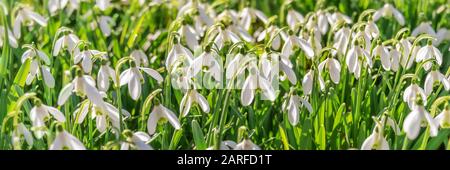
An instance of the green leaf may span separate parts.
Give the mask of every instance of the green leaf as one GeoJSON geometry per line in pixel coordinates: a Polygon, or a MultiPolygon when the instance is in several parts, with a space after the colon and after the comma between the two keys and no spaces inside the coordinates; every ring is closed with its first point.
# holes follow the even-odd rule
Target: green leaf
{"type": "Polygon", "coordinates": [[[192,123],[192,131],[195,145],[197,150],[203,150],[207,148],[207,147],[206,143],[204,139],[204,135],[200,126],[196,120],[193,120],[192,123]]]}
{"type": "Polygon", "coordinates": [[[23,64],[21,66],[15,77],[14,82],[16,84],[17,84],[22,87],[25,85],[25,82],[28,74],[30,70],[31,60],[30,58],[27,58],[23,64]]]}

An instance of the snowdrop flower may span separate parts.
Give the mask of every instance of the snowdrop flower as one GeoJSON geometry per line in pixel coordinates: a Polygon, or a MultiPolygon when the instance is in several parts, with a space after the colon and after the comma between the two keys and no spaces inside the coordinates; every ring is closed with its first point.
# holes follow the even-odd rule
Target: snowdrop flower
{"type": "Polygon", "coordinates": [[[305,75],[302,81],[302,86],[304,95],[310,95],[312,91],[313,84],[313,80],[314,74],[312,70],[309,70],[305,75]]]}
{"type": "Polygon", "coordinates": [[[131,58],[133,58],[137,66],[142,66],[140,65],[147,67],[149,63],[148,58],[148,57],[144,52],[143,50],[139,49],[135,49],[130,55],[131,58]]]}
{"type": "Polygon", "coordinates": [[[378,56],[379,56],[380,60],[381,60],[382,66],[385,69],[383,70],[389,71],[391,68],[391,58],[389,54],[388,49],[379,41],[378,43],[373,50],[372,57],[374,58],[378,56]]]}
{"type": "Polygon", "coordinates": [[[21,139],[22,135],[24,137],[25,141],[28,145],[28,146],[32,147],[33,145],[33,137],[29,130],[27,129],[23,123],[19,123],[14,129],[13,133],[12,134],[12,142],[15,150],[16,149],[20,149],[22,144],[21,139]]]}
{"type": "Polygon", "coordinates": [[[385,123],[390,126],[391,126],[394,131],[394,132],[397,136],[400,132],[400,130],[395,121],[390,118],[383,115],[380,121],[375,118],[372,119],[374,119],[376,124],[374,129],[372,133],[363,143],[361,147],[361,150],[389,150],[389,146],[387,141],[384,136],[384,129],[385,123]]]}
{"type": "Polygon", "coordinates": [[[287,100],[283,103],[283,107],[282,107],[284,111],[287,111],[288,115],[288,119],[292,126],[296,126],[298,124],[299,120],[299,116],[301,107],[305,106],[309,113],[312,113],[313,111],[311,104],[306,100],[302,98],[297,95],[291,95],[289,98],[289,100],[287,100]]]}
{"type": "MultiPolygon", "coordinates": [[[[90,110],[92,114],[92,119],[96,119],[96,127],[100,133],[105,132],[107,127],[109,123],[115,128],[119,129],[120,125],[119,110],[115,107],[109,103],[105,102],[104,103],[105,108],[102,108],[94,104],[88,100],[86,100],[81,103],[80,107],[75,110],[75,119],[77,124],[82,124],[88,114],[90,110]]],[[[129,112],[123,109],[122,108],[122,113],[125,119],[131,116],[129,112]]],[[[102,93],[103,97],[107,97],[105,93],[102,93]]]]}
{"type": "Polygon", "coordinates": [[[397,49],[393,48],[391,48],[389,52],[389,54],[391,57],[391,70],[395,72],[398,71],[399,65],[400,67],[400,62],[401,54],[397,49]]]}
{"type": "Polygon", "coordinates": [[[367,35],[369,35],[370,40],[371,39],[377,39],[380,34],[379,30],[377,26],[374,22],[373,20],[369,20],[366,25],[364,30],[367,35]]]}
{"type": "Polygon", "coordinates": [[[19,9],[15,18],[13,29],[13,32],[16,38],[20,38],[21,36],[21,26],[28,21],[33,21],[42,26],[45,27],[47,26],[47,20],[42,16],[37,13],[33,12],[30,8],[26,7],[23,7],[19,9]]]}
{"type": "Polygon", "coordinates": [[[198,48],[199,48],[199,44],[198,41],[199,35],[194,28],[190,25],[186,23],[188,21],[184,20],[181,22],[183,22],[178,32],[179,32],[180,36],[184,38],[185,38],[186,43],[189,48],[194,51],[198,48]]]}
{"type": "Polygon", "coordinates": [[[436,123],[438,123],[439,124],[441,128],[450,128],[450,107],[447,103],[443,111],[437,116],[435,118],[436,123]]]}
{"type": "Polygon", "coordinates": [[[220,28],[218,31],[218,33],[216,37],[215,35],[214,42],[218,49],[221,49],[227,42],[231,42],[234,44],[240,41],[240,39],[238,35],[237,35],[228,28],[220,28]]]}
{"type": "Polygon", "coordinates": [[[421,98],[421,99],[425,99],[423,103],[425,106],[426,104],[426,100],[427,96],[424,90],[415,83],[413,83],[405,89],[403,96],[403,101],[408,103],[409,108],[413,109],[414,103],[417,99],[418,96],[422,97],[421,98]]]}
{"type": "Polygon", "coordinates": [[[100,16],[98,21],[100,29],[105,36],[107,37],[111,35],[112,31],[111,26],[114,22],[112,18],[109,16],[100,16]]]}
{"type": "Polygon", "coordinates": [[[318,11],[314,13],[311,17],[309,17],[307,24],[306,22],[306,27],[310,30],[318,29],[322,35],[325,35],[327,33],[329,26],[327,15],[327,12],[326,12],[322,10],[318,10],[318,11]]]}
{"type": "Polygon", "coordinates": [[[450,40],[450,31],[445,28],[441,28],[437,31],[436,36],[436,40],[433,40],[433,45],[437,46],[442,42],[445,40],[450,40]]]}
{"type": "Polygon", "coordinates": [[[74,64],[78,64],[80,61],[82,62],[81,65],[85,73],[90,73],[92,70],[93,65],[92,60],[93,58],[98,57],[102,54],[101,52],[96,50],[92,50],[84,49],[84,50],[75,54],[74,59],[74,64]]]}
{"type": "Polygon", "coordinates": [[[97,85],[99,90],[102,91],[106,92],[109,88],[110,84],[108,79],[112,79],[115,85],[116,83],[117,85],[116,74],[116,73],[114,69],[109,65],[107,60],[105,59],[103,59],[97,75],[97,85]]]}
{"type": "Polygon", "coordinates": [[[396,45],[396,48],[398,51],[402,51],[403,56],[402,54],[401,56],[400,61],[401,66],[406,69],[410,69],[412,66],[415,59],[414,59],[419,49],[420,48],[414,47],[414,49],[413,50],[413,46],[410,41],[404,38],[402,39],[401,39],[399,44],[396,45]]]}
{"type": "Polygon", "coordinates": [[[71,150],[86,150],[86,149],[82,142],[74,136],[65,130],[63,128],[61,125],[58,125],[57,128],[57,133],[55,139],[52,143],[49,148],[49,150],[66,150],[64,149],[71,150]]]}
{"type": "Polygon", "coordinates": [[[353,45],[348,52],[348,53],[346,57],[346,63],[350,72],[354,74],[356,79],[358,79],[361,73],[361,69],[365,66],[368,65],[371,69],[372,65],[372,60],[370,57],[369,53],[360,46],[358,45],[353,45]]]}
{"type": "Polygon", "coordinates": [[[336,55],[336,53],[343,55],[346,53],[348,44],[350,40],[351,31],[350,28],[346,27],[342,27],[335,33],[334,37],[334,41],[333,46],[336,50],[333,50],[331,54],[336,55]]]}
{"type": "Polygon", "coordinates": [[[54,14],[57,10],[61,10],[68,6],[69,14],[73,12],[73,10],[77,9],[79,8],[80,0],[53,0],[49,0],[48,5],[48,6],[50,13],[54,14]],[[70,3],[68,2],[70,1],[70,3]]]}
{"type": "Polygon", "coordinates": [[[126,141],[121,143],[121,147],[120,150],[128,150],[132,149],[141,150],[153,150],[153,148],[149,145],[146,143],[150,141],[150,139],[151,139],[149,135],[144,132],[139,131],[134,133],[129,130],[125,130],[123,133],[126,138],[126,141]]]}
{"type": "Polygon", "coordinates": [[[216,81],[221,81],[222,79],[222,72],[221,65],[219,62],[220,57],[215,51],[211,49],[211,45],[207,45],[205,48],[205,51],[201,53],[198,57],[194,59],[189,69],[193,71],[190,73],[192,77],[198,74],[202,70],[206,72],[212,76],[216,81]]]}
{"type": "Polygon", "coordinates": [[[309,43],[305,40],[295,36],[293,32],[294,31],[289,31],[289,35],[286,40],[281,52],[283,56],[288,57],[292,54],[293,54],[293,48],[297,46],[298,47],[299,47],[305,52],[306,56],[310,59],[314,56],[314,51],[309,43]]]}
{"type": "MultiPolygon", "coordinates": [[[[229,140],[225,140],[227,141],[222,141],[220,145],[220,148],[218,149],[223,150],[233,150],[236,146],[237,145],[236,142],[229,140]]],[[[211,146],[212,147],[210,147],[205,150],[212,150],[215,148],[211,146]]]]}
{"type": "Polygon", "coordinates": [[[427,96],[430,95],[433,89],[434,83],[437,81],[443,84],[445,90],[450,90],[450,81],[441,73],[437,70],[431,70],[426,77],[424,85],[424,89],[425,93],[427,96]]]}
{"type": "Polygon", "coordinates": [[[177,130],[181,128],[180,122],[179,121],[176,115],[170,110],[165,107],[157,101],[155,101],[155,105],[148,119],[147,124],[147,129],[149,134],[152,135],[155,133],[156,129],[158,123],[164,123],[167,121],[177,130]]]}
{"type": "Polygon", "coordinates": [[[111,7],[111,3],[110,1],[112,0],[96,0],[96,5],[100,10],[105,11],[110,5],[111,7]]]}
{"type": "Polygon", "coordinates": [[[406,117],[403,124],[403,129],[406,133],[408,139],[412,140],[416,139],[420,131],[420,127],[425,124],[427,123],[430,127],[430,136],[433,137],[437,136],[438,132],[438,125],[430,114],[431,113],[428,113],[424,107],[422,98],[419,96],[415,102],[412,110],[406,117]]]}
{"type": "Polygon", "coordinates": [[[50,65],[50,61],[48,57],[44,52],[33,47],[28,45],[25,46],[30,49],[27,49],[23,54],[21,58],[22,63],[25,63],[27,59],[31,59],[30,68],[27,76],[26,83],[28,85],[30,85],[33,81],[37,75],[41,75],[43,78],[45,85],[49,87],[49,88],[53,88],[55,84],[55,81],[52,75],[49,70],[50,70],[50,68],[46,66],[41,64],[42,60],[46,65],[50,65]]]}
{"type": "Polygon", "coordinates": [[[386,3],[383,7],[376,11],[373,16],[374,21],[376,21],[382,17],[389,17],[394,16],[398,23],[403,26],[405,24],[405,20],[403,16],[395,7],[388,3],[386,3]]]}
{"type": "Polygon", "coordinates": [[[241,23],[245,29],[246,30],[248,31],[250,28],[251,24],[253,20],[258,19],[264,23],[265,24],[269,23],[268,22],[268,19],[263,12],[253,8],[245,7],[239,14],[240,19],[241,17],[241,23]]]}
{"type": "Polygon", "coordinates": [[[318,80],[319,78],[320,85],[322,90],[324,90],[325,86],[325,83],[322,76],[321,76],[324,69],[326,67],[328,70],[330,77],[333,82],[333,83],[338,84],[340,79],[340,75],[341,67],[339,61],[333,58],[328,58],[326,59],[318,65],[319,75],[318,80]]]}
{"type": "Polygon", "coordinates": [[[35,98],[34,103],[35,106],[31,109],[30,114],[30,119],[32,123],[33,129],[35,129],[35,134],[37,138],[41,138],[45,133],[44,129],[46,128],[45,122],[50,115],[55,118],[58,122],[65,122],[66,119],[64,115],[57,109],[53,107],[42,104],[41,100],[35,98]]]}
{"type": "Polygon", "coordinates": [[[359,31],[353,36],[353,40],[352,41],[353,45],[356,45],[356,43],[363,43],[359,45],[362,45],[364,47],[363,49],[369,52],[371,50],[372,42],[371,40],[373,39],[371,33],[367,31],[361,27],[359,31]]]}
{"type": "Polygon", "coordinates": [[[167,70],[172,70],[169,68],[173,68],[171,66],[173,65],[175,61],[179,60],[180,57],[183,56],[187,58],[192,61],[194,57],[193,56],[192,52],[188,49],[180,44],[178,39],[174,39],[174,43],[171,49],[168,54],[165,64],[167,70]]]}
{"type": "Polygon", "coordinates": [[[348,16],[339,12],[335,11],[332,13],[326,13],[327,18],[329,23],[332,27],[336,26],[339,22],[343,22],[347,24],[351,24],[352,23],[352,19],[348,16]]]}
{"type": "Polygon", "coordinates": [[[281,46],[281,37],[279,36],[283,36],[287,37],[284,32],[279,32],[281,33],[277,35],[276,33],[280,30],[278,27],[271,25],[270,26],[262,31],[257,37],[256,41],[258,42],[262,42],[268,35],[269,39],[272,39],[272,43],[271,46],[274,50],[278,50],[281,46]]]}
{"type": "Polygon", "coordinates": [[[304,18],[303,15],[293,9],[289,9],[291,10],[288,10],[287,14],[286,19],[287,24],[291,30],[295,30],[297,24],[302,23],[304,22],[304,18]]]}
{"type": "Polygon", "coordinates": [[[376,124],[376,129],[375,127],[372,133],[363,143],[361,147],[361,150],[389,150],[389,145],[387,141],[384,136],[384,128],[378,121],[376,124]]]}
{"type": "MultiPolygon", "coordinates": [[[[416,56],[416,62],[419,62],[424,61],[430,59],[435,59],[436,63],[440,66],[441,65],[443,60],[442,55],[442,53],[437,48],[433,46],[431,41],[429,41],[427,45],[419,49],[416,56]]],[[[432,64],[433,63],[429,62],[429,61],[423,64],[423,68],[427,71],[431,68],[432,64]]]]}
{"type": "Polygon", "coordinates": [[[191,13],[192,14],[188,14],[194,10],[195,15],[199,15],[195,17],[194,16],[194,20],[199,21],[208,26],[210,26],[214,24],[214,21],[210,15],[208,15],[208,8],[207,4],[202,4],[201,2],[197,1],[189,1],[181,7],[178,11],[177,18],[183,17],[186,15],[194,15],[191,13]]]}
{"type": "Polygon", "coordinates": [[[180,114],[181,112],[182,116],[186,116],[189,112],[192,105],[192,104],[197,103],[203,111],[203,112],[208,113],[209,113],[210,109],[209,104],[205,97],[203,96],[194,89],[189,89],[185,94],[182,99],[180,105],[180,114]]]}
{"type": "Polygon", "coordinates": [[[261,148],[255,144],[249,139],[244,139],[243,141],[237,144],[236,145],[234,149],[235,150],[261,150],[261,148]]]}
{"type": "Polygon", "coordinates": [[[133,100],[135,100],[139,99],[141,92],[141,84],[144,80],[144,78],[141,72],[142,71],[143,71],[156,80],[158,84],[162,84],[163,78],[156,70],[149,68],[142,67],[136,66],[136,62],[130,62],[131,67],[120,74],[120,79],[119,77],[120,82],[120,86],[122,86],[126,84],[128,84],[128,90],[130,95],[133,100]]]}
{"type": "MultiPolygon", "coordinates": [[[[14,47],[12,48],[16,48],[18,47],[18,43],[16,38],[13,34],[8,28],[7,31],[7,35],[9,46],[14,47]]],[[[4,26],[0,26],[0,46],[3,46],[4,40],[6,39],[5,35],[5,31],[4,26]]]]}
{"type": "Polygon", "coordinates": [[[246,106],[250,105],[253,101],[256,89],[260,89],[262,92],[263,97],[267,97],[266,98],[271,101],[274,101],[276,97],[274,88],[272,87],[270,82],[262,76],[261,75],[255,64],[250,64],[249,68],[250,74],[246,79],[243,85],[241,93],[241,101],[242,105],[246,106]]]}
{"type": "Polygon", "coordinates": [[[82,71],[78,68],[76,72],[76,77],[69,83],[62,88],[58,97],[58,105],[63,105],[72,94],[75,93],[79,96],[83,97],[86,96],[91,102],[100,107],[105,108],[101,93],[95,88],[95,81],[91,76],[87,75],[83,75],[82,71]]]}
{"type": "Polygon", "coordinates": [[[432,27],[431,24],[431,22],[423,22],[419,24],[420,25],[416,27],[411,34],[412,36],[416,37],[421,34],[425,33],[434,37],[436,37],[436,33],[432,27]]]}
{"type": "Polygon", "coordinates": [[[66,47],[67,48],[69,52],[73,53],[76,47],[76,46],[80,40],[79,39],[76,35],[73,34],[68,31],[65,31],[63,36],[62,36],[57,40],[56,41],[53,48],[53,56],[57,56],[61,50],[62,49],[66,47]]]}

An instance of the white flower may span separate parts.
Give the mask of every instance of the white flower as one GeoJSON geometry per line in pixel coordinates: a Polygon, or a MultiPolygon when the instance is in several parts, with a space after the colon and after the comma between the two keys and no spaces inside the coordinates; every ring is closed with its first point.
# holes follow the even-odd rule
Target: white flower
{"type": "Polygon", "coordinates": [[[234,150],[261,150],[261,148],[255,144],[249,139],[245,139],[240,143],[239,143],[235,146],[234,150]]]}
{"type": "Polygon", "coordinates": [[[389,54],[388,50],[382,43],[378,43],[373,50],[373,52],[372,57],[374,58],[378,56],[379,56],[382,64],[382,67],[387,71],[391,69],[391,58],[389,54]]]}
{"type": "Polygon", "coordinates": [[[313,80],[314,74],[312,70],[309,70],[305,75],[302,81],[302,86],[304,95],[310,95],[312,91],[313,84],[313,80]]]}
{"type": "Polygon", "coordinates": [[[180,44],[178,40],[175,40],[174,44],[172,48],[169,52],[165,62],[165,65],[167,70],[171,70],[172,67],[171,67],[179,58],[183,56],[187,58],[191,61],[194,59],[192,52],[188,49],[180,44]]]}
{"type": "Polygon", "coordinates": [[[266,39],[266,36],[270,37],[268,38],[273,40],[272,41],[271,47],[275,50],[279,50],[279,49],[281,46],[281,39],[280,34],[281,36],[285,36],[287,37],[284,32],[281,31],[278,35],[276,34],[280,29],[277,27],[272,25],[270,26],[262,31],[261,31],[257,37],[257,42],[261,42],[266,39]]]}
{"type": "Polygon", "coordinates": [[[333,50],[331,54],[336,55],[336,53],[343,55],[346,53],[348,44],[350,39],[351,31],[348,27],[343,27],[337,31],[334,36],[334,42],[333,47],[337,50],[333,50]]]}
{"type": "Polygon", "coordinates": [[[62,36],[57,40],[56,41],[53,48],[53,56],[57,56],[61,50],[62,49],[66,47],[67,47],[67,49],[71,54],[76,51],[74,51],[76,47],[76,46],[80,40],[79,39],[77,36],[71,33],[67,32],[65,32],[63,36],[62,36]]]}
{"type": "Polygon", "coordinates": [[[406,133],[408,138],[412,140],[416,139],[420,131],[421,126],[426,123],[429,125],[430,129],[430,136],[433,137],[437,136],[438,132],[438,125],[430,114],[425,109],[423,105],[419,102],[416,104],[414,104],[414,106],[412,110],[406,117],[403,124],[403,129],[406,133]]]}
{"type": "Polygon", "coordinates": [[[437,31],[436,36],[436,40],[433,40],[433,45],[437,46],[442,42],[445,40],[450,40],[450,31],[445,28],[441,28],[437,31]]]}
{"type": "Polygon", "coordinates": [[[190,67],[191,72],[189,73],[191,77],[193,77],[197,75],[202,70],[209,74],[217,81],[221,81],[222,79],[222,73],[221,64],[219,63],[220,57],[217,53],[207,47],[207,49],[196,58],[193,61],[190,67]]]}
{"type": "Polygon", "coordinates": [[[297,95],[293,95],[289,97],[289,100],[286,100],[283,104],[283,110],[288,112],[288,119],[292,126],[296,126],[298,124],[299,120],[299,116],[301,107],[305,106],[309,112],[310,113],[314,112],[313,111],[311,104],[306,100],[302,98],[297,95]]]}
{"type": "Polygon", "coordinates": [[[113,19],[109,16],[100,16],[98,21],[100,29],[105,36],[107,37],[111,35],[112,31],[111,26],[113,23],[113,19]]]}
{"type": "MultiPolygon", "coordinates": [[[[16,38],[13,34],[8,28],[7,31],[7,35],[9,46],[14,47],[12,48],[16,48],[18,47],[18,43],[16,38]]],[[[6,39],[5,34],[4,26],[0,26],[0,46],[3,46],[4,40],[6,39]]]]}
{"type": "MultiPolygon", "coordinates": [[[[222,141],[220,145],[220,148],[218,149],[223,150],[233,150],[236,146],[237,145],[236,142],[229,140],[225,140],[227,141],[222,141]]],[[[211,150],[215,149],[212,147],[210,147],[205,150],[211,150]]]]}
{"type": "Polygon", "coordinates": [[[393,48],[391,48],[389,52],[389,54],[391,57],[391,70],[395,72],[398,71],[399,65],[400,67],[400,62],[401,54],[397,49],[393,48]]]}
{"type": "Polygon", "coordinates": [[[178,31],[181,36],[181,37],[185,38],[186,43],[189,48],[194,51],[198,48],[200,47],[198,41],[199,35],[193,27],[187,24],[183,24],[178,31]]]}
{"type": "MultiPolygon", "coordinates": [[[[97,128],[99,132],[103,132],[107,129],[108,123],[111,123],[113,127],[119,129],[120,125],[119,110],[115,107],[109,103],[105,102],[104,103],[105,108],[98,107],[98,106],[87,100],[86,100],[81,103],[80,107],[75,110],[75,120],[77,124],[81,124],[85,119],[89,111],[91,111],[92,115],[92,119],[95,119],[96,124],[96,128],[97,128]]],[[[131,116],[129,112],[123,109],[122,108],[122,113],[124,117],[123,120],[131,116]]]]}
{"type": "Polygon", "coordinates": [[[350,73],[354,73],[356,79],[358,79],[361,73],[361,69],[367,65],[371,68],[372,66],[372,60],[369,55],[369,53],[360,46],[355,45],[351,47],[346,57],[346,63],[350,72],[350,73]]]}
{"type": "Polygon", "coordinates": [[[30,114],[30,119],[35,130],[35,134],[37,138],[41,138],[45,133],[44,129],[46,128],[45,122],[47,117],[51,115],[59,122],[65,122],[66,119],[64,115],[57,109],[53,107],[42,104],[42,103],[39,99],[35,99],[35,106],[31,109],[30,114]]]}
{"type": "Polygon", "coordinates": [[[21,139],[22,134],[24,138],[29,147],[33,146],[33,137],[29,130],[27,129],[23,123],[19,123],[15,128],[12,134],[12,142],[15,150],[16,149],[20,149],[20,147],[22,144],[21,139]]]}
{"type": "Polygon", "coordinates": [[[376,126],[373,131],[371,135],[364,141],[361,147],[361,150],[389,150],[389,145],[387,141],[384,136],[384,126],[379,123],[377,119],[376,121],[376,126]]]}
{"type": "Polygon", "coordinates": [[[227,42],[231,42],[234,44],[240,41],[240,37],[233,32],[232,32],[230,28],[224,28],[226,29],[220,28],[218,31],[218,33],[216,37],[215,35],[214,42],[218,49],[221,49],[224,45],[227,42]]]}
{"type": "Polygon", "coordinates": [[[426,77],[424,85],[424,90],[426,95],[430,95],[433,89],[434,83],[437,81],[443,84],[443,85],[446,90],[450,90],[450,82],[443,74],[436,70],[432,70],[434,71],[430,71],[426,77]]]}
{"type": "Polygon", "coordinates": [[[137,66],[142,66],[140,65],[147,67],[149,63],[148,58],[148,56],[144,53],[145,52],[139,49],[137,49],[133,51],[130,55],[134,60],[137,66]]]}
{"type": "Polygon", "coordinates": [[[96,0],[96,5],[100,10],[105,11],[110,5],[111,7],[110,1],[112,0],[96,0]]]}
{"type": "Polygon", "coordinates": [[[122,72],[119,79],[120,81],[120,86],[122,86],[126,84],[128,84],[128,90],[130,95],[133,100],[135,100],[139,99],[141,92],[141,83],[143,82],[144,78],[140,71],[143,71],[149,75],[156,80],[158,84],[162,84],[163,78],[156,70],[149,68],[135,66],[137,65],[133,62],[131,62],[131,67],[128,69],[122,72]]]}
{"type": "Polygon", "coordinates": [[[241,17],[241,23],[246,30],[248,31],[250,28],[252,21],[253,20],[257,19],[261,20],[264,24],[267,24],[268,23],[268,19],[263,12],[256,9],[245,7],[239,14],[240,19],[241,17]]]}
{"type": "Polygon", "coordinates": [[[161,122],[169,121],[170,124],[177,130],[181,128],[180,122],[179,121],[177,117],[173,112],[162,105],[158,102],[156,102],[154,107],[148,119],[147,124],[147,129],[149,134],[152,135],[155,133],[156,129],[158,123],[161,122]]]}
{"type": "Polygon", "coordinates": [[[400,61],[401,66],[406,69],[410,69],[412,66],[415,59],[415,57],[419,49],[417,46],[412,49],[414,47],[408,39],[401,39],[399,44],[396,45],[396,48],[399,52],[402,51],[400,61]]]}
{"type": "Polygon", "coordinates": [[[418,96],[419,96],[423,99],[425,99],[424,101],[424,105],[426,105],[426,100],[427,96],[422,88],[417,85],[418,84],[413,83],[405,89],[403,96],[403,101],[408,103],[409,108],[411,108],[412,110],[415,101],[416,101],[418,96]]]}
{"type": "Polygon", "coordinates": [[[21,36],[21,26],[28,21],[33,21],[40,25],[44,27],[47,26],[47,20],[42,16],[37,13],[33,12],[30,8],[26,7],[19,9],[15,18],[13,30],[15,37],[20,38],[21,36]]]}
{"type": "Polygon", "coordinates": [[[396,19],[399,24],[403,26],[405,24],[405,20],[402,14],[394,7],[391,4],[387,3],[383,6],[383,7],[376,11],[373,16],[373,20],[376,21],[382,17],[390,17],[393,15],[395,19],[396,19]]]}
{"type": "Polygon", "coordinates": [[[256,66],[251,65],[249,68],[250,74],[246,79],[243,85],[241,93],[241,101],[242,105],[246,106],[250,105],[253,101],[256,89],[260,89],[262,92],[263,97],[264,97],[271,101],[274,101],[276,97],[275,95],[275,91],[270,82],[262,76],[260,74],[256,66]]]}
{"type": "Polygon", "coordinates": [[[287,58],[293,54],[293,48],[297,46],[298,47],[299,47],[305,52],[306,56],[310,59],[314,56],[314,51],[311,46],[307,41],[296,36],[290,31],[292,34],[287,37],[287,40],[286,40],[281,52],[283,56],[287,58]]]}
{"type": "Polygon", "coordinates": [[[74,136],[62,128],[63,127],[59,125],[57,128],[58,131],[54,141],[52,143],[49,148],[49,150],[66,150],[64,149],[73,150],[86,150],[86,149],[82,142],[74,136]]]}
{"type": "MultiPolygon", "coordinates": [[[[416,59],[415,57],[417,63],[430,59],[435,59],[436,63],[439,65],[441,65],[443,61],[442,54],[438,49],[431,44],[431,42],[428,42],[428,45],[425,46],[419,49],[419,51],[417,52],[416,59]]],[[[427,62],[423,64],[423,68],[428,71],[431,68],[432,64],[430,61],[427,61],[427,62]]]]}
{"type": "Polygon", "coordinates": [[[127,130],[123,132],[126,137],[126,141],[121,143],[121,147],[120,150],[128,150],[132,149],[141,150],[153,150],[153,148],[149,145],[146,143],[150,141],[150,139],[151,139],[149,135],[144,132],[139,131],[134,133],[128,130],[127,130]]]}
{"type": "Polygon", "coordinates": [[[444,110],[437,116],[435,118],[436,123],[438,123],[439,124],[441,128],[450,128],[450,109],[448,105],[446,106],[445,106],[444,110]]]}
{"type": "Polygon", "coordinates": [[[352,23],[352,19],[348,16],[339,12],[336,11],[331,14],[330,13],[326,13],[326,14],[329,24],[333,27],[337,26],[335,25],[337,24],[341,21],[345,22],[346,24],[350,24],[352,23]]]}
{"type": "Polygon", "coordinates": [[[49,70],[50,70],[49,67],[42,65],[40,61],[43,61],[45,64],[50,65],[50,61],[48,57],[44,52],[39,50],[32,47],[30,48],[24,52],[21,58],[22,63],[24,63],[27,59],[31,59],[30,68],[27,76],[26,83],[28,85],[30,85],[33,81],[37,75],[41,75],[44,81],[45,85],[49,87],[49,88],[53,88],[55,84],[55,81],[52,75],[49,70]]]}
{"type": "Polygon", "coordinates": [[[431,24],[431,22],[423,22],[419,24],[420,25],[416,27],[411,34],[412,36],[416,37],[421,34],[425,33],[431,36],[436,37],[436,33],[432,27],[431,24]]]}
{"type": "Polygon", "coordinates": [[[292,9],[291,9],[289,10],[288,10],[287,14],[286,19],[287,24],[291,30],[295,30],[296,29],[296,25],[299,23],[303,23],[304,22],[304,18],[303,15],[296,11],[292,9]]]}
{"type": "Polygon", "coordinates": [[[101,55],[102,53],[96,50],[85,50],[80,52],[79,52],[75,54],[74,59],[74,64],[78,64],[81,60],[82,61],[81,65],[85,73],[90,73],[92,70],[93,65],[92,60],[94,58],[97,56],[101,55]]]}
{"type": "Polygon", "coordinates": [[[337,60],[333,58],[328,58],[326,59],[318,65],[319,75],[319,80],[322,91],[325,87],[324,79],[323,81],[322,73],[325,67],[327,68],[331,79],[334,82],[332,83],[338,84],[340,79],[340,76],[341,66],[338,60],[337,60]]]}
{"type": "Polygon", "coordinates": [[[182,99],[180,105],[180,114],[181,112],[182,116],[186,116],[188,114],[193,103],[197,103],[203,111],[203,112],[208,113],[209,113],[210,109],[209,104],[205,97],[203,96],[194,89],[189,89],[185,94],[182,99]]]}
{"type": "Polygon", "coordinates": [[[116,74],[116,73],[114,69],[108,64],[107,63],[105,59],[99,69],[99,71],[97,75],[97,85],[99,90],[104,91],[106,92],[109,88],[110,84],[109,83],[109,79],[112,79],[115,85],[116,83],[117,85],[116,74]]]}
{"type": "Polygon", "coordinates": [[[367,24],[364,31],[365,31],[368,36],[369,34],[370,39],[376,39],[380,34],[379,30],[377,26],[374,22],[373,20],[369,20],[367,23],[367,24]]]}
{"type": "Polygon", "coordinates": [[[99,91],[95,88],[95,81],[91,76],[87,75],[83,75],[81,70],[77,70],[77,74],[75,78],[72,81],[72,82],[63,87],[58,97],[58,105],[63,105],[66,101],[72,94],[74,92],[79,96],[83,97],[86,96],[91,102],[100,107],[105,108],[104,103],[102,96],[99,91]]]}
{"type": "Polygon", "coordinates": [[[69,14],[73,12],[73,10],[78,9],[80,4],[80,2],[81,0],[49,0],[48,5],[48,6],[50,13],[54,14],[57,10],[61,10],[68,6],[69,14]],[[68,2],[70,1],[70,3],[68,2]]]}

